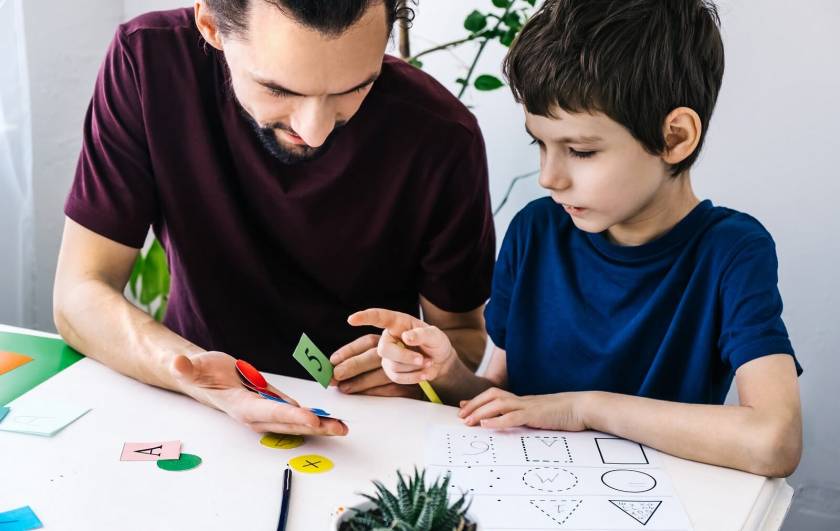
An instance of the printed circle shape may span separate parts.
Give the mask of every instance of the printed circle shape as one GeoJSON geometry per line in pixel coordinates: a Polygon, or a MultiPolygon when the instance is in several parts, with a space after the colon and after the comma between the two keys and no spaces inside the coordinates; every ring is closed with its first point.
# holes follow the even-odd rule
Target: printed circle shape
{"type": "Polygon", "coordinates": [[[644,472],[626,469],[616,469],[604,473],[601,477],[601,481],[607,486],[617,491],[631,493],[638,493],[647,492],[655,488],[657,483],[654,477],[644,472]]]}

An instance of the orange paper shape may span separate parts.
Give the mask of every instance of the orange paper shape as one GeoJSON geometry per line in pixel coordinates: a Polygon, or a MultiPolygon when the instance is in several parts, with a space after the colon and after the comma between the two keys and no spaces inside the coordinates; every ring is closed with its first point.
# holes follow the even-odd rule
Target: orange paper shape
{"type": "Polygon", "coordinates": [[[4,351],[0,351],[0,375],[13,370],[33,360],[32,358],[19,353],[4,351]]]}

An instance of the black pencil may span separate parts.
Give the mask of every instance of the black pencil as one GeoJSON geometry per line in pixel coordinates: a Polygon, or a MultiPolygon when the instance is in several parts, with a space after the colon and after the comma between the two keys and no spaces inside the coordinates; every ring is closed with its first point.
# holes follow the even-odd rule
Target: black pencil
{"type": "Polygon", "coordinates": [[[286,523],[289,510],[289,502],[291,491],[292,474],[290,468],[287,466],[284,473],[283,490],[283,495],[279,519],[277,529],[277,531],[284,531],[286,527],[286,523]]]}

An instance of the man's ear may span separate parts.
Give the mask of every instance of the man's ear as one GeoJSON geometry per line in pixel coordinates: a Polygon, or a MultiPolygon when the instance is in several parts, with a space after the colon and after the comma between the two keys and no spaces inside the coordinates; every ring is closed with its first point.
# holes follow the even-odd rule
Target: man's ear
{"type": "Polygon", "coordinates": [[[702,123],[700,117],[693,109],[686,107],[679,107],[670,112],[665,119],[663,126],[663,133],[665,141],[665,150],[662,156],[663,161],[671,165],[677,164],[687,158],[696,150],[702,136],[702,123]]]}
{"type": "Polygon", "coordinates": [[[218,50],[223,50],[223,44],[222,37],[212,13],[207,5],[202,1],[196,1],[194,5],[194,11],[197,28],[202,35],[206,42],[218,50]]]}

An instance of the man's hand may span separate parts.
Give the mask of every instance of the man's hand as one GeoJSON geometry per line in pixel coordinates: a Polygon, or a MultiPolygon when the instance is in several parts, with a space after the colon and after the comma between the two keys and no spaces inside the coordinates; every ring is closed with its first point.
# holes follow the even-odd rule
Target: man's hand
{"type": "Polygon", "coordinates": [[[240,382],[236,373],[235,360],[232,356],[221,352],[203,352],[189,357],[180,354],[173,360],[170,369],[182,392],[205,404],[220,410],[259,433],[269,432],[289,434],[314,435],[345,435],[348,431],[347,426],[337,419],[321,419],[307,409],[299,407],[298,403],[272,386],[268,386],[290,404],[283,404],[262,398],[258,395],[245,389],[240,382]]]}
{"type": "Polygon", "coordinates": [[[400,385],[392,382],[385,373],[382,367],[381,358],[377,352],[380,336],[375,334],[369,334],[359,338],[337,350],[330,358],[331,363],[335,366],[333,373],[334,383],[342,393],[356,394],[356,393],[375,396],[395,396],[422,399],[422,392],[417,386],[409,385],[400,385]]]}

